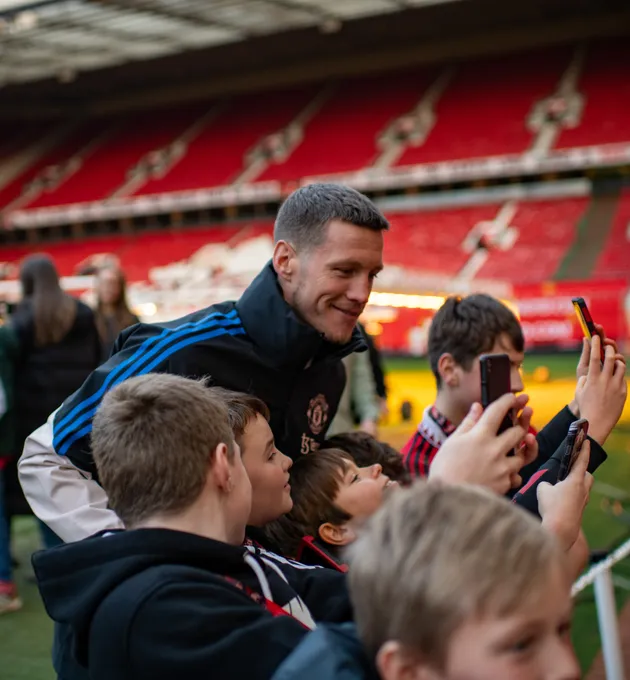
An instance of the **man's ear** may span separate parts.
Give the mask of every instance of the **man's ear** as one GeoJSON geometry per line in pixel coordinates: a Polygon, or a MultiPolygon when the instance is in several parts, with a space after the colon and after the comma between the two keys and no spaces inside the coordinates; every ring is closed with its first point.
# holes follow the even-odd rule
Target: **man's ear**
{"type": "Polygon", "coordinates": [[[220,443],[210,455],[210,472],[214,485],[219,489],[225,493],[229,493],[232,489],[232,467],[230,464],[228,456],[228,446],[224,443],[220,443]]]}
{"type": "Polygon", "coordinates": [[[440,356],[437,366],[437,369],[441,379],[441,384],[453,388],[459,386],[459,371],[460,367],[454,358],[450,353],[445,353],[440,356]]]}
{"type": "Polygon", "coordinates": [[[296,271],[296,265],[297,255],[295,250],[291,244],[283,240],[279,240],[274,247],[272,260],[275,271],[281,281],[290,282],[295,275],[296,271]]]}
{"type": "Polygon", "coordinates": [[[325,543],[340,547],[348,545],[356,539],[356,534],[352,528],[346,523],[340,525],[336,525],[328,522],[321,525],[318,530],[319,536],[325,543]]]}
{"type": "Polygon", "coordinates": [[[433,670],[416,655],[411,653],[398,641],[391,640],[384,643],[379,650],[376,657],[376,664],[379,675],[382,680],[440,680],[440,675],[433,670]]]}

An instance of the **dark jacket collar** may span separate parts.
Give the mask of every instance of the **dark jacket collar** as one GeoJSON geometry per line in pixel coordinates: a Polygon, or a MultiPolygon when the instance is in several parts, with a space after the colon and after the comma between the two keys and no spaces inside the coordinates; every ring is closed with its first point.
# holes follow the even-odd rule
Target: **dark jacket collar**
{"type": "Polygon", "coordinates": [[[249,286],[236,304],[237,310],[247,333],[254,343],[257,349],[269,362],[278,367],[303,369],[310,361],[318,361],[330,358],[342,358],[355,351],[364,351],[367,347],[360,329],[356,326],[350,341],[343,346],[329,342],[314,328],[300,319],[284,299],[272,264],[270,261],[249,286]]]}

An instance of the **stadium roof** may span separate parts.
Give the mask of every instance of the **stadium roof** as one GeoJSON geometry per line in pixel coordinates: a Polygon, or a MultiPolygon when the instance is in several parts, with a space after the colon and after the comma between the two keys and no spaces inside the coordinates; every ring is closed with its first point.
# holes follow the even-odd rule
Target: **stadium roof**
{"type": "Polygon", "coordinates": [[[27,82],[53,77],[66,82],[74,79],[77,73],[242,41],[250,38],[298,29],[318,27],[324,34],[338,31],[344,22],[371,16],[454,1],[450,0],[39,0],[0,0],[0,84],[27,82]]]}

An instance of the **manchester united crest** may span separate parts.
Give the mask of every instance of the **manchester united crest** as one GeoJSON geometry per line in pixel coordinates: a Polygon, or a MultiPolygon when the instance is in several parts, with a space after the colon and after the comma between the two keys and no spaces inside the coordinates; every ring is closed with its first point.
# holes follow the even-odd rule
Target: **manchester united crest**
{"type": "Polygon", "coordinates": [[[320,394],[310,400],[307,415],[309,426],[313,434],[319,435],[323,430],[328,421],[328,416],[329,406],[323,394],[320,394]]]}

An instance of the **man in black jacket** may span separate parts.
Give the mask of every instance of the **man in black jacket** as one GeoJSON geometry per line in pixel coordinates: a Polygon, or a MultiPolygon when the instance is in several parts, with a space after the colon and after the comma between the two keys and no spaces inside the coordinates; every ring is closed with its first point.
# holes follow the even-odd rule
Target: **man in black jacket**
{"type": "Polygon", "coordinates": [[[28,437],[20,464],[20,479],[33,511],[65,541],[77,540],[104,529],[121,527],[118,519],[108,507],[92,459],[90,440],[92,418],[106,391],[128,378],[150,372],[162,372],[193,377],[210,376],[213,384],[258,396],[270,407],[270,423],[279,449],[294,458],[315,450],[324,438],[327,426],[335,414],[346,381],[341,359],[352,352],[366,349],[356,323],[367,302],[374,279],[382,267],[383,232],[389,228],[386,219],[367,198],[350,188],[329,184],[314,184],[295,191],[282,206],[276,219],[274,256],[238,301],[221,303],[181,319],[161,324],[139,324],[123,332],[116,343],[114,356],[90,376],[82,388],[64,403],[45,426],[28,437]]]}
{"type": "Polygon", "coordinates": [[[309,568],[242,544],[252,503],[252,488],[229,422],[225,402],[199,382],[172,375],[148,375],[132,378],[108,392],[94,419],[92,440],[97,469],[113,509],[129,529],[109,532],[35,555],[33,561],[44,603],[51,618],[70,627],[74,656],[94,680],[157,680],[178,677],[189,679],[267,678],[318,621],[342,622],[351,620],[352,614],[344,576],[331,570],[309,568]]]}

